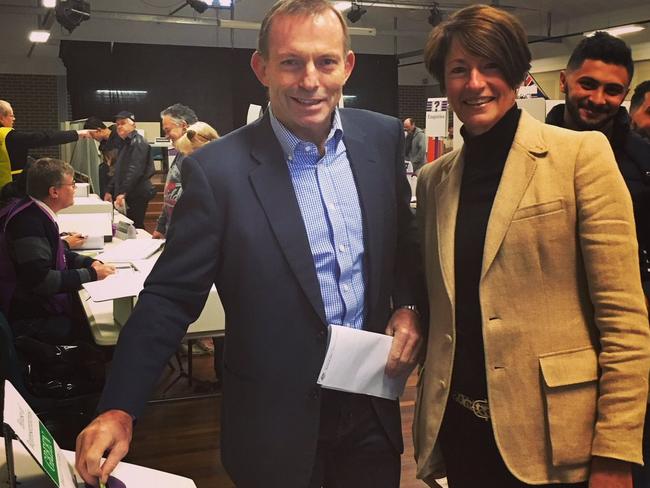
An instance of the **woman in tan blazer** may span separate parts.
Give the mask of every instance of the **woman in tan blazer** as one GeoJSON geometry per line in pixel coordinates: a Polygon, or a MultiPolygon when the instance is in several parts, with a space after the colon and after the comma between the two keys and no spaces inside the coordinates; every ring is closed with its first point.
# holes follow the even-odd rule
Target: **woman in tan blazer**
{"type": "Polygon", "coordinates": [[[434,487],[436,478],[447,476],[450,488],[549,486],[631,487],[630,463],[642,463],[641,446],[650,352],[648,320],[640,283],[631,200],[605,136],[595,132],[574,132],[542,124],[515,106],[516,91],[531,64],[523,26],[509,13],[479,4],[460,10],[433,30],[424,53],[427,68],[438,78],[463,126],[464,147],[423,168],[417,185],[418,217],[423,247],[430,313],[427,355],[419,381],[414,430],[418,476],[434,487]]]}

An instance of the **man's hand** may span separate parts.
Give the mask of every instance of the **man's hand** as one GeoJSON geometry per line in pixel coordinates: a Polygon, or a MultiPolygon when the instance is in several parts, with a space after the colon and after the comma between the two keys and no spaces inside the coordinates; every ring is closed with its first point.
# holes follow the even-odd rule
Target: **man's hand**
{"type": "Polygon", "coordinates": [[[591,463],[591,469],[589,481],[589,488],[632,488],[633,482],[631,468],[631,463],[616,459],[594,456],[591,463]]]}
{"type": "Polygon", "coordinates": [[[96,486],[98,478],[105,484],[109,475],[115,468],[122,458],[127,454],[132,437],[133,420],[129,414],[121,410],[108,410],[97,417],[78,435],[76,443],[76,469],[86,483],[96,486]],[[110,451],[106,460],[100,467],[102,455],[106,450],[110,451]]]}
{"type": "Polygon", "coordinates": [[[111,193],[105,193],[104,196],[104,201],[110,202],[114,201],[113,200],[111,193]]]}
{"type": "Polygon", "coordinates": [[[96,272],[97,276],[97,280],[102,280],[108,276],[114,274],[116,270],[114,266],[105,264],[99,261],[94,261],[91,266],[96,272]]]}
{"type": "Polygon", "coordinates": [[[388,376],[395,377],[410,372],[417,363],[422,343],[418,314],[411,310],[402,308],[395,310],[391,318],[385,331],[386,334],[394,337],[385,371],[388,376]]]}
{"type": "Polygon", "coordinates": [[[71,249],[76,249],[82,246],[85,241],[86,241],[86,237],[79,233],[73,233],[62,238],[65,240],[70,248],[71,249]]]}
{"type": "Polygon", "coordinates": [[[155,229],[152,235],[152,238],[155,239],[165,239],[165,235],[160,232],[156,230],[155,229]]]}
{"type": "Polygon", "coordinates": [[[121,208],[125,207],[125,194],[120,194],[115,197],[115,203],[117,207],[121,208]]]}
{"type": "Polygon", "coordinates": [[[97,130],[91,129],[83,129],[81,130],[77,130],[77,132],[79,139],[88,139],[93,137],[91,136],[97,132],[97,130]]]}

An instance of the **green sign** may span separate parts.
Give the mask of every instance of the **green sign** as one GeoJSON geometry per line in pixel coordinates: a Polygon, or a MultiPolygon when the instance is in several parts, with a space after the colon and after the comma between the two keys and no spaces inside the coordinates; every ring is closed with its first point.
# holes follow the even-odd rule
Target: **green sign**
{"type": "Polygon", "coordinates": [[[44,469],[57,486],[58,488],[60,485],[58,474],[56,456],[53,439],[51,435],[41,422],[39,422],[40,435],[41,443],[42,465],[44,469]]]}

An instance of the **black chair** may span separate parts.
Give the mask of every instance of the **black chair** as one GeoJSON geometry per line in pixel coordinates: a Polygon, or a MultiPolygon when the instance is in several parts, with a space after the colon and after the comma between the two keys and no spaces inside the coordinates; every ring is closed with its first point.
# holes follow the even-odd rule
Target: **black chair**
{"type": "Polygon", "coordinates": [[[2,386],[0,386],[0,402],[4,402],[4,381],[9,380],[16,389],[36,413],[40,420],[53,435],[62,448],[74,450],[76,435],[92,420],[99,397],[97,393],[61,399],[34,395],[29,389],[26,366],[21,360],[16,349],[13,332],[4,315],[0,311],[0,379],[2,386]]]}

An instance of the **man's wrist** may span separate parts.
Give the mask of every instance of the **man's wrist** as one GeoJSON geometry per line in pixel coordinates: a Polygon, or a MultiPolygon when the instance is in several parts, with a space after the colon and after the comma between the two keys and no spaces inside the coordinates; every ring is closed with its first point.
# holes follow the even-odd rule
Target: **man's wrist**
{"type": "Polygon", "coordinates": [[[410,310],[415,313],[418,317],[420,317],[420,313],[418,307],[414,304],[405,304],[397,306],[395,310],[403,309],[410,310]]]}

